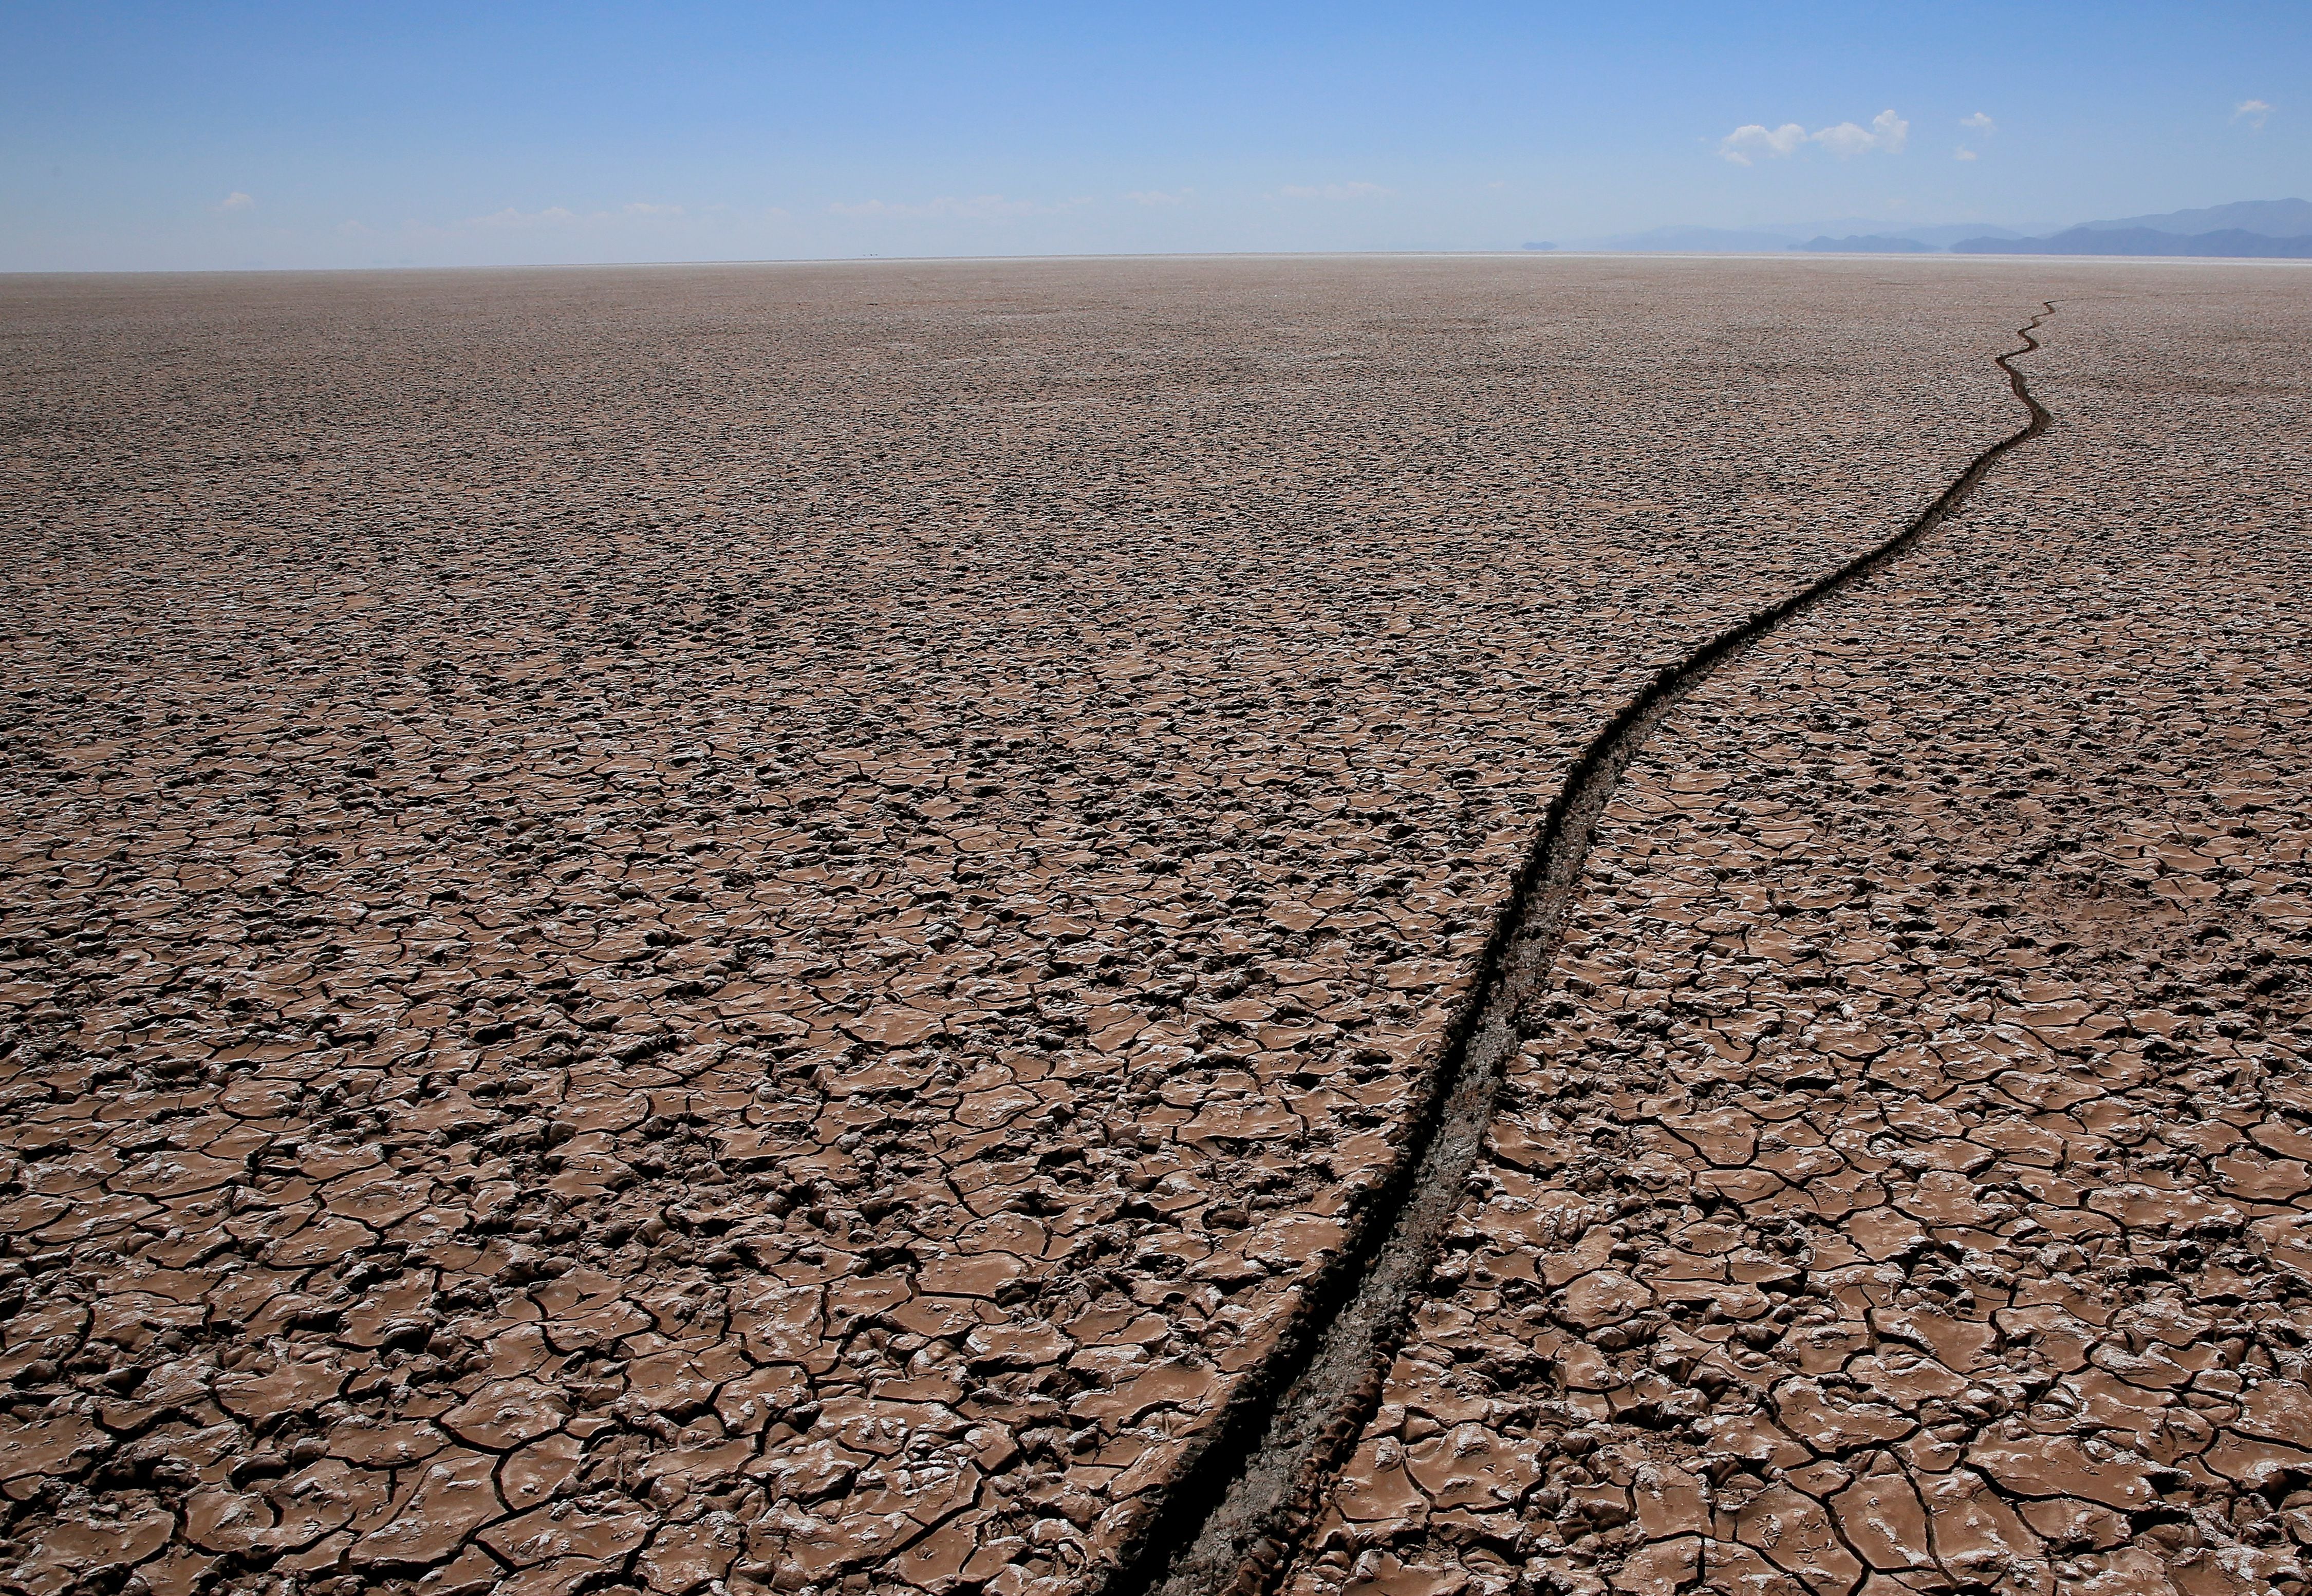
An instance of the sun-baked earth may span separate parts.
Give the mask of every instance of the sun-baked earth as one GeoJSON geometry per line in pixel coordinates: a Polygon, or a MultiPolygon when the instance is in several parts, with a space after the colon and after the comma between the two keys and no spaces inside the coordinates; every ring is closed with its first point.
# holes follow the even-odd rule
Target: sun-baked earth
{"type": "MultiPolygon", "coordinates": [[[[2042,364],[2066,427],[1917,563],[1821,613],[1684,711],[1614,817],[1597,868],[1674,870],[1699,922],[1839,891],[1881,1004],[1829,1019],[1812,919],[1746,950],[1716,1065],[1686,1042],[1684,1008],[1618,1044],[1628,972],[1675,986],[1716,955],[1644,918],[1651,887],[1594,899],[1567,990],[1512,1085],[1530,1118],[1602,1039],[1622,1077],[1556,1111],[1623,1236],[1537,1227],[1547,1158],[1493,1172],[1534,1206],[1443,1282],[1399,1379],[1482,1373],[1503,1414],[1385,1407],[1360,1464],[1482,1442],[1525,1462],[1451,1464],[1384,1521],[1356,1517],[1366,1468],[1298,1580],[1565,1583],[1756,1547],[1748,1489],[1847,1499],[1746,1435],[1768,1434],[1786,1378],[1888,1411],[1853,1478],[2019,1489],[1975,1452],[2054,1426],[2098,1468],[2115,1435],[2089,1367],[2252,1447],[2270,1435],[2138,1369],[2170,1334],[2082,1308],[2102,1288],[2216,1311],[2236,1408],[2291,1369],[2290,1195],[2228,1187],[2233,1165],[2284,1166],[2293,819],[2287,683],[2303,583],[2300,336],[2278,275],[1918,263],[1441,261],[910,266],[183,280],[17,279],[0,290],[5,777],[0,1034],[6,1589],[116,1592],[1077,1592],[1093,1587],[1263,1365],[1388,1171],[1534,824],[1580,746],[1662,662],[1895,530],[2019,414],[1989,356],[2065,281],[2119,298],[2057,328],[2042,364]],[[1728,1382],[1698,1353],[1651,1438],[1727,1517],[1647,1538],[1563,1505],[1611,1489],[1630,1363],[1742,1331],[1728,1382]],[[1927,1046],[1950,1026],[2036,1037],[2002,1003],[2061,1006],[2107,1110],[1980,1037],[1967,1057],[2058,1082],[1977,1164],[1943,1144],[1998,1075],[1927,1046]],[[1661,1125],[1771,1095],[1818,1132],[1740,1155],[1576,1121],[1618,1093],[1661,1125]],[[1773,789],[1774,818],[1852,842],[1684,870],[1730,794],[1773,789]],[[1911,1354],[2015,1399],[1924,1461],[1915,1437],[1960,1422],[1866,1388],[1934,1378],[1911,1354]],[[1814,1143],[1851,1147],[1848,1208],[1791,1233],[1773,1159],[1814,1143]],[[1957,1364],[1914,1291],[1982,1317],[2027,1306],[2049,1384],[2004,1323],[1957,1364]],[[1777,1261],[1685,1297],[1613,1248],[1777,1261]],[[2160,849],[2206,858],[2211,903],[2078,911],[2175,874],[2160,849]],[[1913,834],[1898,918],[1874,930],[1878,833],[1898,811],[1913,834]],[[2007,918],[1913,931],[1997,865],[2007,918]],[[1613,1348],[1581,1321],[1607,1277],[1645,1283],[1613,1348]],[[2175,1128],[2206,1132],[2168,1163],[2093,1114],[2175,1128]],[[1515,1368],[1454,1359],[1456,1330],[1520,1340],[1515,1368]],[[2074,1296],[1993,1296],[1972,1254],[2074,1296]],[[1926,934],[1964,949],[1937,975],[1893,946],[1926,934]],[[2191,1077],[2219,1037],[2260,1061],[2191,1077]]],[[[2159,1502],[2019,1543],[2203,1569],[2287,1542],[2291,1475],[2241,1485],[2162,1452],[2141,1478],[2159,1502]]],[[[1888,1577],[1978,1577],[1938,1544],[1888,1577]]]]}
{"type": "Polygon", "coordinates": [[[1670,711],[1601,825],[1556,979],[1508,1079],[1489,1148],[1391,1383],[1288,1590],[1417,1596],[1538,1591],[1765,1596],[2304,1592],[2312,1541],[2312,308],[2302,275],[2142,276],[2077,288],[2025,366],[2056,428],[2004,461],[1963,516],[1888,571],[1795,622],[1670,711]]]}

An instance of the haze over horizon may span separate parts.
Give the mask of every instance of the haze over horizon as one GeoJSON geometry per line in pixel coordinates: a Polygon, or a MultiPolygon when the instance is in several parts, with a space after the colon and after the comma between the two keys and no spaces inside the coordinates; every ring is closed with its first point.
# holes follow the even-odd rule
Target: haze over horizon
{"type": "Polygon", "coordinates": [[[2240,2],[2197,7],[1958,4],[1931,14],[1805,4],[1756,14],[1686,3],[1622,7],[1192,4],[1118,18],[1044,4],[978,6],[692,4],[661,10],[355,6],[325,14],[280,4],[22,6],[0,77],[0,270],[172,269],[1207,251],[1505,249],[1679,225],[1739,230],[1815,218],[1857,233],[1927,223],[2043,228],[2312,189],[2312,120],[2291,93],[2312,74],[2312,11],[2240,2]]]}

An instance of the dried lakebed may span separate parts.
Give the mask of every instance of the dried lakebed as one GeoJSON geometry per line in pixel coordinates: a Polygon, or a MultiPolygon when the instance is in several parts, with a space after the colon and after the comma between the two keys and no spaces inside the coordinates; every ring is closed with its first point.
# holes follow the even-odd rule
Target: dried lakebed
{"type": "MultiPolygon", "coordinates": [[[[2168,297],[2217,283],[2284,322],[2256,275],[1806,263],[1343,262],[798,268],[10,286],[10,691],[6,1268],[5,1577],[31,1592],[134,1580],[148,1590],[1088,1590],[1135,1546],[1239,1402],[1257,1401],[1314,1288],[1391,1176],[1544,808],[1589,739],[1668,662],[1886,538],[2013,423],[1990,362],[2020,307],[2084,286],[2168,297]]],[[[1508,1553],[1412,1513],[1382,1534],[1319,1528],[1296,1580],[1484,1580],[1508,1553]]],[[[1618,1578],[1630,1549],[1534,1541],[1510,1579],[1618,1578]]],[[[2128,380],[2217,387],[2150,318],[2128,380]]],[[[2284,395],[2233,385],[2231,421],[2284,450],[2284,395]]],[[[2248,481],[2275,545],[2290,532],[2300,461],[2248,481]]],[[[1554,1526],[1537,1478],[1509,1511],[1554,1526]]]]}
{"type": "Polygon", "coordinates": [[[1177,1491],[1134,1564],[1121,1570],[1111,1588],[1136,1591],[1160,1579],[1165,1596],[1265,1591],[1322,1504],[1350,1439],[1373,1408],[1421,1281],[1435,1265],[1458,1194],[1480,1158],[1503,1070],[1554,969],[1595,829],[1621,778],[1674,702],[1775,630],[1886,566],[1959,513],[1990,469],[2010,450],[2043,434],[2053,418],[2032,395],[2014,359],[2039,347],[2033,333],[2055,309],[2051,301],[2019,334],[2020,347],[1995,357],[2026,416],[2023,426],[1984,449],[1910,525],[1807,587],[1724,631],[1661,672],[1582,752],[1553,804],[1494,932],[1467,1028],[1449,1038],[1431,1105],[1413,1127],[1403,1175],[1371,1219],[1366,1243],[1347,1256],[1359,1276],[1335,1312],[1321,1297],[1313,1303],[1307,1346],[1255,1445],[1247,1432],[1227,1484],[1177,1491]]]}
{"type": "Polygon", "coordinates": [[[2307,693],[2304,314],[2110,295],[2084,299],[2032,373],[2061,423],[1989,482],[1966,515],[1871,580],[1795,621],[1670,710],[1605,816],[1553,989],[1528,1010],[1489,1141],[1387,1387],[1285,1587],[1299,1596],[1336,1592],[2301,1592],[2312,1539],[2312,1176],[2310,694],[2307,693]]]}

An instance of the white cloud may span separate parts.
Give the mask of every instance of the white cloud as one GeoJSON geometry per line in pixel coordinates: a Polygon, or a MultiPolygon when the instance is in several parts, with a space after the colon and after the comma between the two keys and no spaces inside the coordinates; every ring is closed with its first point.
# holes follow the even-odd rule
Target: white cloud
{"type": "Polygon", "coordinates": [[[2239,103],[2236,108],[2231,119],[2235,121],[2246,121],[2251,127],[2262,128],[2273,109],[2272,104],[2257,99],[2251,99],[2239,103]]]}
{"type": "Polygon", "coordinates": [[[1958,126],[1987,137],[1997,131],[1995,121],[1986,113],[1979,111],[1959,120],[1958,126]]]}
{"type": "Polygon", "coordinates": [[[1160,191],[1130,191],[1124,196],[1137,204],[1145,206],[1168,206],[1183,205],[1190,202],[1195,192],[1192,188],[1184,188],[1176,192],[1160,191]]]}
{"type": "Polygon", "coordinates": [[[1788,157],[1807,143],[1818,144],[1842,159],[1876,151],[1890,154],[1900,153],[1906,145],[1910,124],[1890,109],[1882,112],[1866,127],[1849,121],[1809,132],[1797,122],[1771,128],[1760,124],[1744,125],[1720,141],[1719,153],[1735,164],[1751,165],[1756,156],[1788,157]]]}
{"type": "Polygon", "coordinates": [[[1899,154],[1906,145],[1909,124],[1890,109],[1878,115],[1867,129],[1849,121],[1822,129],[1811,135],[1813,140],[1841,157],[1850,157],[1875,151],[1899,154]]]}
{"type": "Polygon", "coordinates": [[[1804,127],[1797,123],[1789,123],[1773,129],[1756,124],[1742,126],[1721,141],[1720,153],[1726,159],[1737,164],[1750,166],[1754,153],[1779,157],[1791,155],[1808,136],[1804,127]]]}
{"type": "Polygon", "coordinates": [[[1964,147],[1959,147],[1955,151],[1954,159],[1963,161],[1972,161],[1979,159],[1975,151],[1964,147]]]}
{"type": "Polygon", "coordinates": [[[1344,184],[1337,183],[1317,186],[1283,186],[1278,192],[1286,198],[1333,201],[1349,201],[1389,196],[1393,191],[1380,185],[1364,181],[1356,181],[1344,184]]]}
{"type": "Polygon", "coordinates": [[[250,195],[241,191],[232,191],[215,208],[219,213],[230,214],[253,212],[256,207],[256,202],[250,195]]]}
{"type": "Polygon", "coordinates": [[[1867,153],[1877,146],[1877,141],[1870,131],[1852,122],[1846,122],[1819,130],[1812,137],[1812,141],[1822,144],[1835,155],[1848,157],[1867,153]]]}

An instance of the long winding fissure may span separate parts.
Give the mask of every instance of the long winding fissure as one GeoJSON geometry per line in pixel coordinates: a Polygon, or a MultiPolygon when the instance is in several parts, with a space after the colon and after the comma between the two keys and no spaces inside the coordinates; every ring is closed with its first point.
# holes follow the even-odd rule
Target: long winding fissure
{"type": "Polygon", "coordinates": [[[1918,517],[1896,534],[1785,599],[1729,627],[1664,669],[1590,742],[1554,796],[1487,945],[1473,1002],[1460,1012],[1394,1176],[1377,1194],[1348,1244],[1309,1290],[1297,1333],[1288,1337],[1265,1367],[1245,1381],[1209,1441],[1190,1458],[1135,1548],[1106,1581],[1105,1596],[1258,1596],[1274,1584],[1379,1397],[1420,1287],[1426,1279],[1483,1147],[1502,1067],[1520,1044],[1519,1015],[1545,990],[1597,824],[1623,773],[1674,702],[1778,626],[1893,562],[1959,510],[1999,458],[2053,424],[2013,362],[2040,346],[2033,333],[2056,310],[2050,300],[2018,333],[2023,346],[1994,357],[2029,418],[2024,426],[1983,450],[1918,517]]]}

